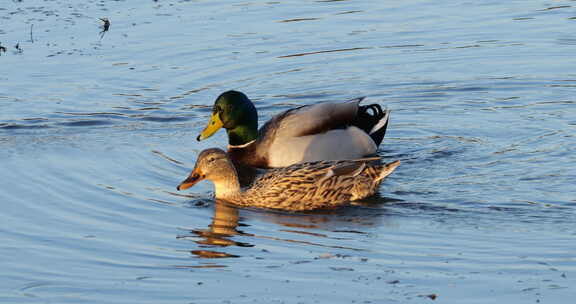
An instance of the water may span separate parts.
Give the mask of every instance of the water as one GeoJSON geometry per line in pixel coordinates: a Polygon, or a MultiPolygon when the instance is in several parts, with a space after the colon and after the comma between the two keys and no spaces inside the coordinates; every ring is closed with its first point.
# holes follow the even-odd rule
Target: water
{"type": "Polygon", "coordinates": [[[568,303],[576,294],[575,157],[576,11],[573,1],[242,1],[31,1],[3,1],[0,7],[0,44],[7,49],[0,55],[0,241],[0,302],[8,303],[568,303]],[[294,214],[230,208],[210,201],[212,186],[205,182],[185,193],[175,192],[175,186],[187,175],[201,149],[226,145],[224,132],[199,144],[195,138],[207,120],[214,97],[229,88],[244,91],[255,101],[263,122],[275,113],[297,105],[364,96],[393,110],[391,124],[380,153],[387,160],[401,159],[404,163],[383,185],[379,195],[359,204],[329,212],[294,214]],[[102,33],[100,17],[112,21],[109,31],[102,33]]]}

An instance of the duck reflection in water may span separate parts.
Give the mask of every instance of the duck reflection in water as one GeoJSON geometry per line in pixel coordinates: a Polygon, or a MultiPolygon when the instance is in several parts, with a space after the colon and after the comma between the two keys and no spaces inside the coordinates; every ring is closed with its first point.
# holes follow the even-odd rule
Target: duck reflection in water
{"type": "MultiPolygon", "coordinates": [[[[211,222],[206,229],[199,229],[189,230],[190,234],[178,236],[178,239],[191,240],[199,246],[196,250],[189,250],[191,254],[199,258],[209,259],[232,258],[241,257],[237,253],[233,254],[222,250],[227,247],[240,247],[247,248],[254,247],[258,240],[270,240],[302,245],[327,248],[327,250],[336,249],[343,249],[358,252],[366,251],[365,249],[345,246],[346,240],[354,240],[356,235],[366,233],[362,231],[367,227],[371,227],[382,224],[383,215],[380,211],[385,209],[360,207],[364,204],[357,204],[351,207],[338,209],[317,211],[309,213],[300,213],[272,212],[259,209],[249,209],[236,207],[223,201],[216,200],[213,207],[214,213],[211,222]],[[242,231],[238,228],[251,226],[242,222],[247,220],[273,223],[279,227],[265,234],[253,234],[242,231]],[[234,240],[234,238],[248,239],[251,243],[234,240]],[[280,235],[291,235],[285,238],[280,235]]],[[[208,264],[192,267],[225,267],[222,265],[208,264]]],[[[367,202],[367,205],[374,206],[374,202],[367,202]]]]}
{"type": "MultiPolygon", "coordinates": [[[[197,250],[192,250],[191,253],[201,258],[231,258],[240,256],[217,251],[209,250],[205,248],[234,246],[241,247],[253,247],[254,245],[247,243],[235,241],[230,238],[239,235],[248,235],[236,229],[243,224],[239,224],[239,216],[238,209],[223,202],[216,200],[214,207],[214,213],[211,224],[208,227],[208,229],[198,229],[189,231],[194,235],[202,239],[193,241],[199,245],[201,249],[197,250]]],[[[192,236],[179,236],[178,239],[188,239],[192,236]]]]}

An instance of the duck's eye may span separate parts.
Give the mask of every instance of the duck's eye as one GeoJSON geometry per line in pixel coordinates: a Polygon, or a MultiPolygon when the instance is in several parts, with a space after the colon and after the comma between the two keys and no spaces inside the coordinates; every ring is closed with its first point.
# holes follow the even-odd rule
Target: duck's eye
{"type": "Polygon", "coordinates": [[[214,157],[210,157],[209,159],[208,157],[208,162],[210,163],[215,161],[215,158],[214,157]]]}

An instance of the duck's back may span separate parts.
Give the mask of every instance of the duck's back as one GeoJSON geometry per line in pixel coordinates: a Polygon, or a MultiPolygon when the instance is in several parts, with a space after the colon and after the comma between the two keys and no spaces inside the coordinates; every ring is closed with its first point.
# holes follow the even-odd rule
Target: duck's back
{"type": "Polygon", "coordinates": [[[283,167],[302,162],[311,162],[323,160],[338,160],[359,158],[376,152],[377,146],[367,133],[351,124],[356,116],[360,99],[352,101],[336,103],[325,103],[301,107],[289,110],[274,117],[263,126],[259,132],[259,144],[267,153],[266,157],[269,167],[283,167]]]}
{"type": "Polygon", "coordinates": [[[331,208],[344,204],[352,200],[360,199],[373,194],[382,180],[381,173],[385,165],[376,165],[361,161],[323,161],[311,163],[304,163],[284,168],[272,169],[258,179],[250,189],[245,192],[239,205],[296,211],[331,208]]]}

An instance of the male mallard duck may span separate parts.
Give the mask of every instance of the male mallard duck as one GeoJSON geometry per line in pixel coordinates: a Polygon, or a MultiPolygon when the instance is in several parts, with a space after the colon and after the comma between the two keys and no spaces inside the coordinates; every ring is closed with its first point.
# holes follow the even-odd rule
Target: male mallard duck
{"type": "Polygon", "coordinates": [[[214,148],[201,151],[194,168],[188,178],[178,185],[177,190],[187,189],[203,179],[211,180],[215,186],[215,198],[232,203],[239,206],[278,209],[290,211],[301,211],[336,207],[351,201],[367,197],[375,193],[382,180],[393,172],[401,161],[397,161],[383,165],[375,162],[380,159],[376,157],[355,160],[323,161],[301,163],[282,168],[271,169],[261,176],[247,189],[241,190],[236,170],[227,153],[220,149],[214,148]]]}
{"type": "Polygon", "coordinates": [[[222,127],[226,129],[229,142],[228,151],[232,160],[237,164],[261,168],[285,167],[297,163],[324,160],[358,159],[375,153],[385,134],[389,117],[389,110],[383,111],[379,104],[361,106],[360,102],[365,98],[360,98],[338,103],[323,103],[298,107],[276,115],[258,130],[258,117],[256,108],[252,102],[245,94],[235,91],[228,91],[223,93],[216,99],[209,123],[197,138],[198,142],[209,137],[222,127]]]}

